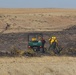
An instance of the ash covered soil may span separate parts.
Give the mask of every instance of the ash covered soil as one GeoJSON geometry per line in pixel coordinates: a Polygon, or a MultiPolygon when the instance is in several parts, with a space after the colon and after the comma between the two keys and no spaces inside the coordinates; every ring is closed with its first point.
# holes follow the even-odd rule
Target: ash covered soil
{"type": "MultiPolygon", "coordinates": [[[[54,31],[44,32],[40,32],[38,33],[42,33],[45,40],[46,40],[46,44],[45,45],[47,48],[47,50],[49,46],[49,42],[48,39],[53,36],[56,36],[58,40],[59,45],[63,47],[63,49],[64,53],[67,49],[68,51],[69,52],[75,54],[76,54],[76,25],[73,26],[68,28],[62,31],[54,31]]],[[[9,51],[14,47],[15,47],[20,50],[27,50],[28,46],[28,34],[31,32],[25,33],[27,32],[23,33],[12,33],[0,34],[0,51],[9,51]]]]}

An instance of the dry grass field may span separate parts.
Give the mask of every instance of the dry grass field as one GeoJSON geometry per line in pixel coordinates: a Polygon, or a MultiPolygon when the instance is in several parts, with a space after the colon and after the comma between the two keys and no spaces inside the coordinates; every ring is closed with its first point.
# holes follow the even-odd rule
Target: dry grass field
{"type": "MultiPolygon", "coordinates": [[[[70,55],[72,51],[75,56],[76,56],[76,9],[0,9],[0,51],[7,51],[11,50],[12,46],[16,46],[17,47],[21,50],[26,50],[27,48],[27,42],[28,44],[27,37],[28,33],[33,32],[42,32],[44,36],[44,38],[47,42],[46,43],[47,48],[49,46],[48,39],[49,38],[54,35],[55,36],[58,38],[59,44],[63,46],[64,47],[63,52],[67,49],[66,48],[71,50],[68,50],[68,51],[70,55]],[[7,25],[7,23],[9,24],[9,28],[5,29],[7,25]]],[[[0,75],[76,75],[76,57],[61,55],[63,56],[50,56],[32,57],[25,57],[27,56],[21,57],[2,57],[0,54],[0,75]]]]}
{"type": "Polygon", "coordinates": [[[10,24],[10,28],[5,32],[4,33],[18,32],[22,32],[35,31],[60,31],[76,24],[76,10],[72,9],[0,9],[0,31],[4,28],[6,27],[6,23],[10,24]]]}
{"type": "Polygon", "coordinates": [[[47,56],[43,56],[45,57],[31,57],[33,58],[26,57],[28,58],[24,57],[18,57],[12,58],[14,57],[7,58],[9,57],[4,57],[0,58],[0,75],[75,75],[76,73],[76,58],[74,57],[61,57],[51,56],[53,57],[47,56]]]}

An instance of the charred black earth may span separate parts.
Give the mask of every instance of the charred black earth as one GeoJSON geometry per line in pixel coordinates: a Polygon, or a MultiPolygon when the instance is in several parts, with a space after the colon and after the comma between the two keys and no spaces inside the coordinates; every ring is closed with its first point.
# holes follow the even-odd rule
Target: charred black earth
{"type": "MultiPolygon", "coordinates": [[[[45,44],[48,49],[49,45],[48,39],[53,36],[56,36],[58,40],[60,46],[62,46],[64,51],[68,49],[70,51],[71,48],[73,52],[74,51],[73,53],[76,54],[76,25],[75,25],[71,27],[62,31],[57,31],[53,32],[55,31],[51,32],[45,32],[47,31],[43,32],[38,32],[41,33],[42,33],[44,37],[45,41],[46,39],[46,44],[45,44]]],[[[28,42],[28,37],[26,36],[30,33],[10,33],[6,34],[0,34],[0,51],[9,51],[13,48],[12,47],[16,46],[15,47],[21,50],[27,50],[28,42]]]]}

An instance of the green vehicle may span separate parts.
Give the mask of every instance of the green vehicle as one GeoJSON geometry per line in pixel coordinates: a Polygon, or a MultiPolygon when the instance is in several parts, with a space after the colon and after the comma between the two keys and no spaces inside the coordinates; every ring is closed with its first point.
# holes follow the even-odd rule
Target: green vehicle
{"type": "Polygon", "coordinates": [[[39,37],[42,38],[43,38],[43,34],[41,33],[30,33],[28,36],[28,47],[29,49],[33,49],[35,51],[43,51],[43,46],[41,41],[39,41],[39,37]]]}

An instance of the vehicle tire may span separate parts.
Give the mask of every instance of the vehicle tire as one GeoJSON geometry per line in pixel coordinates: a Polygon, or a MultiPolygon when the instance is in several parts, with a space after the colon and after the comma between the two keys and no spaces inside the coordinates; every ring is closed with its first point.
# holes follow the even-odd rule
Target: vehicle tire
{"type": "Polygon", "coordinates": [[[33,48],[34,51],[37,52],[37,48],[33,48]]]}
{"type": "Polygon", "coordinates": [[[40,52],[42,53],[46,52],[44,50],[44,48],[40,48],[40,52]]]}

